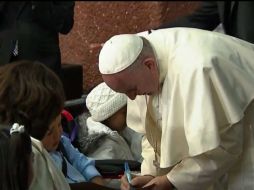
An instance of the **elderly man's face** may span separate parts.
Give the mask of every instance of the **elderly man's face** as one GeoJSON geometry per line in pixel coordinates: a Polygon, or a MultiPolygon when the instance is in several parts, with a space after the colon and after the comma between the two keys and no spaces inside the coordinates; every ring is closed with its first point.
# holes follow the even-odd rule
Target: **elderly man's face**
{"type": "Polygon", "coordinates": [[[127,69],[119,73],[108,75],[102,75],[102,77],[105,83],[112,89],[117,92],[123,93],[127,95],[130,99],[134,100],[135,99],[137,95],[150,95],[154,94],[158,92],[159,80],[158,72],[157,67],[155,62],[150,64],[152,64],[153,65],[147,64],[149,65],[143,64],[135,69],[129,70],[127,69]]]}

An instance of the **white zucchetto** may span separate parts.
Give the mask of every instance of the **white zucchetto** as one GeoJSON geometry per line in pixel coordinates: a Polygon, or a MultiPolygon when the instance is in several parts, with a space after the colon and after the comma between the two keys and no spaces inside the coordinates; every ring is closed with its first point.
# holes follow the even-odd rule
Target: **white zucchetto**
{"type": "Polygon", "coordinates": [[[107,41],[106,41],[101,50],[99,56],[99,70],[101,74],[114,74],[119,72],[127,68],[128,67],[136,60],[140,53],[143,47],[143,42],[142,38],[135,34],[119,34],[121,35],[116,35],[112,37],[107,41]]]}

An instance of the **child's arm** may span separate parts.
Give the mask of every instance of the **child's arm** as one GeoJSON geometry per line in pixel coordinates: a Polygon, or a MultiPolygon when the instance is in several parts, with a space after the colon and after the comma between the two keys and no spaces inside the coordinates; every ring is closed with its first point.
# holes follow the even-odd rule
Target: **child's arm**
{"type": "Polygon", "coordinates": [[[105,183],[104,179],[100,176],[95,176],[97,177],[93,177],[91,180],[92,183],[95,183],[101,185],[105,185],[105,183]]]}
{"type": "Polygon", "coordinates": [[[95,167],[95,161],[86,157],[86,156],[78,151],[71,143],[69,139],[63,136],[61,137],[61,141],[65,149],[66,153],[66,157],[69,162],[84,176],[87,181],[89,181],[93,178],[97,176],[101,176],[101,175],[95,167]]]}

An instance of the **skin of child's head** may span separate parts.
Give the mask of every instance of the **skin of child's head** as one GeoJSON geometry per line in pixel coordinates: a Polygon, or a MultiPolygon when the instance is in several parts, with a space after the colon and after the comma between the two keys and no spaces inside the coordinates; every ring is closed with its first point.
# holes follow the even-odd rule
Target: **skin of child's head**
{"type": "Polygon", "coordinates": [[[107,119],[103,121],[104,124],[113,130],[120,132],[121,131],[125,129],[126,127],[126,121],[127,109],[127,105],[126,105],[120,109],[107,119]]]}
{"type": "Polygon", "coordinates": [[[60,141],[63,130],[62,131],[61,118],[61,114],[59,114],[51,123],[48,130],[42,140],[41,140],[44,146],[49,152],[52,151],[56,150],[60,141]]]}
{"type": "Polygon", "coordinates": [[[30,126],[29,129],[26,129],[29,134],[36,139],[41,140],[51,134],[55,125],[59,125],[60,114],[64,106],[65,97],[62,83],[58,76],[51,70],[42,63],[29,61],[18,61],[0,67],[0,121],[3,123],[10,123],[17,122],[26,126],[30,126]],[[29,125],[25,124],[29,123],[29,125]]]}

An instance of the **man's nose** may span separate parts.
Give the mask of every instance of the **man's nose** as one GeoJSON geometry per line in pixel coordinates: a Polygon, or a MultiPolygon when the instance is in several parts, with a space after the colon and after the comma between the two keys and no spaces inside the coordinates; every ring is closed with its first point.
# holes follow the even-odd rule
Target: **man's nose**
{"type": "Polygon", "coordinates": [[[132,100],[134,100],[136,98],[136,94],[134,93],[127,93],[126,95],[132,100]]]}

